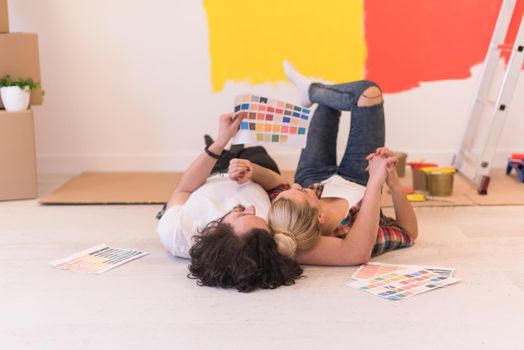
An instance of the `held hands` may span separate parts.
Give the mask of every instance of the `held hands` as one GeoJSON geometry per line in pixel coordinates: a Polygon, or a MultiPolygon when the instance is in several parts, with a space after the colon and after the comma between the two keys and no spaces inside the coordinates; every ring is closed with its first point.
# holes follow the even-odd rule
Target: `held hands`
{"type": "Polygon", "coordinates": [[[228,113],[220,116],[219,119],[219,128],[218,135],[215,142],[224,147],[238,131],[240,123],[243,118],[244,117],[239,115],[233,119],[233,113],[228,113]]]}
{"type": "Polygon", "coordinates": [[[399,185],[400,183],[396,169],[396,165],[398,160],[394,154],[389,148],[385,147],[379,147],[375,152],[370,154],[365,158],[370,162],[366,170],[369,170],[370,178],[382,184],[385,182],[391,189],[391,187],[399,185]]]}
{"type": "Polygon", "coordinates": [[[235,158],[230,161],[230,164],[228,170],[228,175],[230,179],[238,183],[238,184],[242,184],[250,180],[253,176],[253,166],[249,160],[235,158]]]}

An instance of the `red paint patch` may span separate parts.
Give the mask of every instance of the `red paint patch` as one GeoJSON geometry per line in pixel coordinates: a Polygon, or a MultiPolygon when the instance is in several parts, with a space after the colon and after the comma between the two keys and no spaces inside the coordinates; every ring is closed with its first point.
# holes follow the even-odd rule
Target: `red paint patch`
{"type": "MultiPolygon", "coordinates": [[[[514,12],[512,17],[508,31],[506,36],[505,43],[512,44],[515,42],[516,37],[520,23],[524,13],[524,0],[518,0],[515,6],[514,12]]],[[[507,63],[510,57],[511,51],[502,53],[502,55],[507,63]]]]}
{"type": "Polygon", "coordinates": [[[483,61],[488,47],[501,4],[501,0],[433,0],[415,1],[411,0],[381,1],[366,0],[364,4],[365,18],[365,34],[368,47],[368,55],[366,63],[366,79],[377,81],[385,93],[399,92],[419,86],[420,82],[449,79],[461,79],[469,77],[471,67],[483,61]]]}

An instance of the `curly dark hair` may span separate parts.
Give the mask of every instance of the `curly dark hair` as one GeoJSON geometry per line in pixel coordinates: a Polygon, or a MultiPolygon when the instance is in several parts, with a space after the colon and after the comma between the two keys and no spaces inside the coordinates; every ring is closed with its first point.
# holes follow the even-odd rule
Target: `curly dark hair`
{"type": "Polygon", "coordinates": [[[235,288],[240,292],[249,292],[259,289],[273,289],[283,285],[287,286],[295,283],[295,279],[299,278],[303,271],[299,264],[294,260],[279,253],[276,242],[267,230],[259,229],[253,229],[241,237],[235,235],[233,229],[228,223],[212,222],[203,229],[200,235],[195,237],[195,242],[190,251],[191,260],[189,278],[196,279],[199,286],[209,286],[227,288],[235,288]]]}

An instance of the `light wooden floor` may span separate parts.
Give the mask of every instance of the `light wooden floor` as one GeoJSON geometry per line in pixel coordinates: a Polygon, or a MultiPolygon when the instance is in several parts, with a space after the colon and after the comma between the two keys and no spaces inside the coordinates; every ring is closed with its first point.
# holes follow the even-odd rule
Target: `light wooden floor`
{"type": "MultiPolygon", "coordinates": [[[[524,206],[416,207],[420,225],[420,240],[414,247],[389,253],[374,259],[381,262],[456,267],[456,277],[463,278],[459,284],[397,302],[387,301],[345,286],[356,267],[305,267],[306,277],[293,286],[247,294],[196,286],[195,282],[187,278],[187,261],[172,258],[165,253],[155,233],[156,220],[154,216],[160,206],[39,206],[35,200],[0,202],[0,311],[0,349],[239,349],[461,349],[522,349],[524,316],[524,206]],[[48,262],[100,243],[149,251],[150,255],[100,275],[88,275],[53,269],[48,262]]],[[[40,191],[50,191],[66,180],[67,176],[41,176],[40,191]]]]}

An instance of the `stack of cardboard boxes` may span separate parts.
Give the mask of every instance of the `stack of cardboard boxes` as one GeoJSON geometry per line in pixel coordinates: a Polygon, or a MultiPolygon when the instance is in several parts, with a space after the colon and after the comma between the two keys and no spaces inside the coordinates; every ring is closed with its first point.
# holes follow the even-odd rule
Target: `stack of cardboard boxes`
{"type": "MultiPolygon", "coordinates": [[[[0,98],[0,200],[28,199],[37,197],[37,177],[33,111],[30,109],[18,112],[6,112],[0,98]]],[[[37,34],[31,33],[9,33],[9,23],[7,7],[7,0],[0,0],[0,77],[9,74],[13,79],[24,78],[31,78],[36,82],[40,82],[39,52],[37,34]]],[[[30,105],[42,105],[42,90],[33,90],[31,94],[30,105]]]]}

